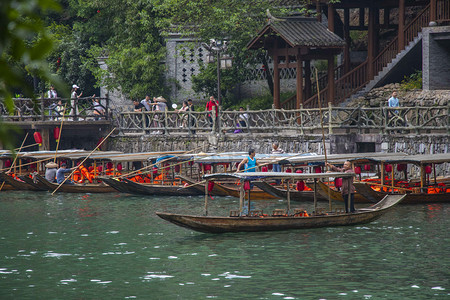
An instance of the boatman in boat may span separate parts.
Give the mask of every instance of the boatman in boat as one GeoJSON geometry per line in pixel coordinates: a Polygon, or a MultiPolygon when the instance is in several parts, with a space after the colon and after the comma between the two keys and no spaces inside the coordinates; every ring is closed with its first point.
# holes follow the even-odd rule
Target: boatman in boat
{"type": "Polygon", "coordinates": [[[54,183],[55,183],[56,179],[57,167],[59,166],[54,162],[50,162],[45,165],[46,168],[45,177],[49,182],[54,183]]]}
{"type": "MultiPolygon", "coordinates": [[[[255,157],[256,153],[254,149],[250,149],[248,153],[248,157],[243,159],[238,165],[236,173],[241,172],[241,168],[244,164],[246,168],[242,171],[247,172],[254,172],[258,171],[256,169],[259,164],[255,157]]],[[[246,216],[248,213],[248,199],[244,197],[245,198],[243,207],[243,211],[241,212],[241,216],[246,216]]],[[[249,180],[248,182],[244,182],[244,187],[246,183],[247,185],[248,183],[250,191],[253,187],[253,185],[249,180]]]]}
{"type": "MultiPolygon", "coordinates": [[[[64,182],[65,178],[64,174],[70,172],[78,167],[75,167],[67,169],[67,165],[64,163],[63,162],[58,170],[57,169],[56,176],[56,180],[58,184],[60,184],[64,182]]],[[[74,184],[73,181],[69,180],[66,180],[64,184],[74,184]]]]}
{"type": "MultiPolygon", "coordinates": [[[[342,178],[342,183],[341,192],[344,200],[345,208],[345,209],[348,214],[349,210],[349,205],[350,207],[350,212],[355,212],[354,203],[354,195],[356,191],[355,186],[354,188],[353,181],[354,177],[345,177],[347,178],[342,178]]],[[[330,169],[331,171],[355,174],[355,173],[351,166],[351,162],[350,161],[346,161],[343,166],[343,168],[339,168],[329,163],[325,163],[330,169]]]]}

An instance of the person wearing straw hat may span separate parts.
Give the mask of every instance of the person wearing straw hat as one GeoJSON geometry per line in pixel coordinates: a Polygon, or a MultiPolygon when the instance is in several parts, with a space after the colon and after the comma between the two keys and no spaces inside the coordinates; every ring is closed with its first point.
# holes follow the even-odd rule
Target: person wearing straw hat
{"type": "Polygon", "coordinates": [[[56,182],[56,177],[57,169],[58,165],[57,164],[53,162],[50,162],[45,165],[46,168],[45,177],[49,182],[54,183],[56,182]]]}

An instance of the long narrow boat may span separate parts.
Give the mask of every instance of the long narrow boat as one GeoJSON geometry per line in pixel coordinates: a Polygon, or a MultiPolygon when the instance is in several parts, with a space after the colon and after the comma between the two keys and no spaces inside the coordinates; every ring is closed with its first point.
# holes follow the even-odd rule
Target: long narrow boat
{"type": "MultiPolygon", "coordinates": [[[[314,201],[315,209],[318,213],[304,214],[290,213],[290,198],[288,193],[288,207],[285,214],[274,214],[270,216],[258,213],[251,214],[251,210],[246,216],[242,215],[242,206],[245,195],[241,190],[240,208],[239,214],[226,217],[216,216],[207,216],[207,201],[205,204],[205,216],[179,214],[160,212],[155,212],[159,217],[177,225],[202,232],[213,233],[236,232],[273,231],[277,230],[300,229],[352,225],[367,223],[377,219],[391,209],[403,199],[405,195],[389,195],[379,202],[369,207],[360,209],[352,213],[345,213],[338,211],[333,212],[319,213],[316,206],[316,201],[314,201]]],[[[205,177],[210,179],[219,178],[230,176],[244,180],[256,180],[261,178],[292,179],[304,180],[313,178],[315,180],[328,176],[333,177],[348,177],[353,175],[345,173],[313,174],[279,173],[269,172],[265,173],[259,172],[255,172],[252,174],[247,173],[229,174],[217,174],[205,175],[205,177]]],[[[208,198],[207,192],[205,196],[205,202],[208,198]]]]}
{"type": "MultiPolygon", "coordinates": [[[[102,183],[100,184],[85,184],[81,185],[75,184],[63,184],[56,192],[77,193],[108,193],[117,191],[112,187],[102,183]]],[[[36,179],[47,187],[48,191],[53,192],[60,185],[50,182],[40,175],[36,175],[36,179]]]]}
{"type": "MultiPolygon", "coordinates": [[[[288,191],[272,185],[264,181],[255,181],[254,183],[257,187],[266,192],[278,198],[282,198],[286,199],[288,191]]],[[[291,200],[298,201],[308,201],[313,200],[314,196],[314,191],[303,191],[291,190],[290,193],[291,200]]],[[[318,196],[318,200],[326,200],[326,198],[319,194],[318,196]]]]}
{"type": "Polygon", "coordinates": [[[100,179],[106,184],[110,186],[116,190],[117,191],[124,193],[128,193],[132,194],[134,193],[132,187],[129,186],[126,182],[117,180],[118,179],[101,177],[100,179]]]}
{"type": "MultiPolygon", "coordinates": [[[[200,183],[195,182],[195,180],[186,176],[177,175],[177,177],[186,182],[191,187],[196,189],[203,194],[204,193],[206,184],[204,182],[200,183]]],[[[229,196],[228,192],[222,188],[222,184],[215,183],[213,186],[211,191],[209,191],[210,194],[216,196],[229,196]]]]}
{"type": "Polygon", "coordinates": [[[36,179],[36,181],[28,176],[22,175],[24,176],[19,176],[19,178],[30,185],[34,186],[37,189],[41,191],[48,191],[47,186],[40,182],[36,179]]]}
{"type": "Polygon", "coordinates": [[[204,193],[192,187],[184,188],[182,186],[172,185],[165,185],[145,184],[134,182],[127,179],[123,179],[123,183],[124,182],[132,189],[131,193],[147,195],[175,196],[190,196],[201,195],[204,193]]]}
{"type": "MultiPolygon", "coordinates": [[[[330,199],[335,201],[344,202],[343,196],[342,196],[341,192],[338,191],[331,188],[326,184],[324,182],[318,181],[317,183],[318,189],[318,193],[323,197],[327,199],[330,197],[330,199]]],[[[355,193],[354,198],[354,203],[373,203],[375,202],[371,201],[359,193],[355,193]]],[[[383,197],[378,200],[378,201],[382,199],[383,197]]]]}
{"type": "MultiPolygon", "coordinates": [[[[446,192],[438,193],[429,193],[415,192],[415,189],[410,192],[404,193],[405,197],[401,204],[418,204],[429,203],[450,202],[450,193],[446,192]]],[[[358,193],[362,195],[372,202],[376,202],[383,198],[387,195],[391,195],[389,193],[381,191],[376,191],[372,188],[370,183],[358,182],[360,183],[353,183],[358,193]]]]}
{"type": "Polygon", "coordinates": [[[42,189],[40,189],[23,181],[19,180],[16,179],[2,172],[1,174],[0,172],[0,179],[3,180],[9,184],[14,187],[15,190],[21,190],[38,191],[42,191],[42,189]]]}

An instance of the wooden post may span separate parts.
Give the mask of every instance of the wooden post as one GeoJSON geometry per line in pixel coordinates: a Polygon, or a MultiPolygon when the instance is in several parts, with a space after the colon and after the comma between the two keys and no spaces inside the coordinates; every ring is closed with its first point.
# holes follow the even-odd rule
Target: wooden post
{"type": "Polygon", "coordinates": [[[404,42],[405,44],[404,35],[405,15],[405,0],[399,0],[399,18],[398,23],[399,21],[398,28],[398,50],[400,51],[404,49],[404,42]]]}
{"type": "Polygon", "coordinates": [[[363,7],[359,8],[359,25],[361,28],[364,27],[365,23],[365,9],[366,8],[363,7]]]}
{"type": "Polygon", "coordinates": [[[334,103],[335,95],[335,89],[334,70],[334,56],[332,55],[331,54],[328,58],[328,102],[330,102],[334,103]]]}
{"type": "Polygon", "coordinates": [[[322,22],[322,17],[321,6],[319,0],[316,0],[316,6],[317,20],[318,22],[322,22]]]}
{"type": "Polygon", "coordinates": [[[244,199],[245,195],[244,186],[244,182],[241,178],[240,183],[240,187],[239,192],[240,190],[240,196],[239,207],[240,215],[242,214],[243,210],[244,199]]]}
{"type": "Polygon", "coordinates": [[[302,60],[300,54],[297,54],[297,58],[296,75],[297,82],[296,84],[297,90],[296,105],[296,109],[299,109],[300,107],[303,103],[303,73],[302,60]]]}
{"type": "Polygon", "coordinates": [[[334,11],[335,11],[332,3],[329,3],[328,6],[328,27],[329,31],[334,32],[334,11]]]}
{"type": "Polygon", "coordinates": [[[209,215],[208,214],[208,190],[209,180],[206,180],[205,187],[205,203],[204,207],[205,211],[205,216],[209,215]]]}
{"type": "Polygon", "coordinates": [[[290,180],[287,180],[287,205],[288,203],[287,208],[287,212],[289,216],[289,212],[291,208],[290,207],[290,180]]]}
{"type": "Polygon", "coordinates": [[[389,21],[390,13],[390,9],[388,8],[384,8],[383,21],[383,25],[385,29],[388,29],[389,28],[390,20],[389,21]]]}
{"type": "Polygon", "coordinates": [[[44,151],[49,151],[50,149],[50,128],[45,128],[43,129],[42,130],[42,146],[39,146],[39,150],[41,151],[46,150],[44,151]]]}
{"type": "Polygon", "coordinates": [[[371,7],[369,7],[369,11],[368,38],[368,50],[367,54],[368,68],[368,80],[370,80],[374,77],[373,70],[373,62],[375,57],[374,54],[374,44],[375,40],[374,36],[375,18],[374,9],[371,5],[371,7]]]}
{"type": "MultiPolygon", "coordinates": [[[[274,83],[274,96],[273,94],[274,100],[274,105],[276,109],[280,109],[281,108],[280,95],[280,74],[278,62],[278,52],[276,48],[275,51],[273,58],[273,63],[274,73],[273,77],[274,83]]],[[[277,43],[277,41],[274,42],[277,43]]]]}
{"type": "Polygon", "coordinates": [[[317,178],[314,178],[314,213],[316,216],[317,212],[317,178]]]}
{"type": "Polygon", "coordinates": [[[436,0],[431,0],[430,3],[430,22],[435,22],[437,18],[436,3],[437,5],[436,0]]]}
{"type": "Polygon", "coordinates": [[[305,74],[305,99],[309,99],[312,95],[311,94],[311,71],[310,60],[306,60],[305,62],[305,66],[304,70],[305,74]]]}
{"type": "Polygon", "coordinates": [[[349,13],[349,9],[345,7],[344,12],[344,38],[345,42],[344,55],[344,73],[346,73],[350,71],[350,43],[351,43],[349,26],[350,18],[349,13]]]}

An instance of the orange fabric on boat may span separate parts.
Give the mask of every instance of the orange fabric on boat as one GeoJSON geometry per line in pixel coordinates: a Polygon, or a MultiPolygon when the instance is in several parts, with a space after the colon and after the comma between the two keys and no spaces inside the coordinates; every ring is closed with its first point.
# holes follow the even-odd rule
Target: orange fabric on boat
{"type": "Polygon", "coordinates": [[[89,172],[87,168],[83,165],[82,165],[80,166],[79,167],[79,168],[83,177],[89,181],[91,184],[93,181],[93,177],[89,172]]]}

